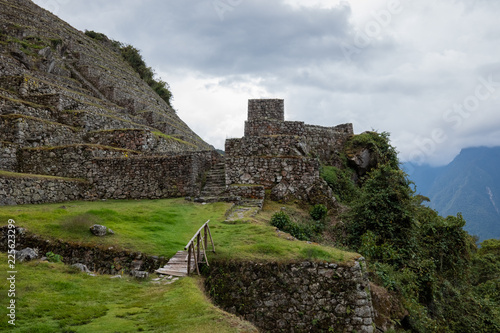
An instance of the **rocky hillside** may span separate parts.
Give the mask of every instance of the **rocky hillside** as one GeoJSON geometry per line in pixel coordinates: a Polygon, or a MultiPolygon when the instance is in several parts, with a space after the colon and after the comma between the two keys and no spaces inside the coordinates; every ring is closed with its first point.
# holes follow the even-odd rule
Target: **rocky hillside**
{"type": "Polygon", "coordinates": [[[176,114],[174,110],[144,81],[111,44],[93,39],[28,0],[0,0],[0,183],[3,188],[0,192],[0,204],[36,203],[82,199],[109,198],[160,198],[176,196],[196,195],[199,190],[201,177],[218,157],[214,149],[193,132],[176,114]],[[64,177],[56,179],[47,176],[64,177]]]}
{"type": "MultiPolygon", "coordinates": [[[[0,0],[0,138],[3,146],[13,144],[20,148],[85,144],[95,144],[110,147],[131,149],[144,154],[158,154],[211,149],[175,113],[112,48],[92,39],[28,0],[0,0]]],[[[7,166],[4,160],[2,169],[12,169],[14,165],[7,166]]]]}

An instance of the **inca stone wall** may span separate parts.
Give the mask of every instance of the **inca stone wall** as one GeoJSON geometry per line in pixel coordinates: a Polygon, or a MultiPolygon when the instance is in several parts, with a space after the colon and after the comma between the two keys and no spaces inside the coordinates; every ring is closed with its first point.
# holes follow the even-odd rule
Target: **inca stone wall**
{"type": "Polygon", "coordinates": [[[265,157],[251,156],[226,156],[226,182],[229,184],[259,184],[263,185],[267,188],[271,188],[277,184],[283,182],[295,185],[297,189],[306,187],[314,182],[315,179],[319,178],[319,162],[314,158],[287,157],[263,156],[265,157]]]}
{"type": "Polygon", "coordinates": [[[248,120],[245,124],[245,137],[238,139],[228,139],[225,144],[226,156],[226,184],[261,184],[267,189],[272,189],[272,198],[278,200],[284,200],[293,198],[310,201],[316,201],[311,195],[322,191],[325,195],[320,201],[330,205],[329,201],[334,200],[331,192],[321,179],[319,173],[321,164],[341,166],[340,154],[347,139],[353,135],[352,124],[346,124],[333,127],[326,127],[307,125],[302,122],[294,122],[284,121],[284,100],[270,100],[249,100],[248,107],[248,120]],[[327,196],[332,197],[328,201],[327,196]]]}
{"type": "Polygon", "coordinates": [[[227,139],[225,143],[225,153],[230,156],[308,156],[309,153],[308,148],[302,137],[285,135],[279,135],[281,136],[269,137],[244,137],[240,139],[227,139]]]}
{"type": "Polygon", "coordinates": [[[17,155],[18,145],[7,142],[0,141],[0,170],[4,170],[13,172],[17,170],[18,163],[17,159],[17,155]]]}
{"type": "Polygon", "coordinates": [[[90,143],[127,149],[141,152],[150,155],[155,155],[169,153],[181,153],[187,151],[197,151],[196,146],[193,145],[176,137],[168,136],[158,132],[154,133],[149,130],[139,129],[112,129],[110,130],[92,131],[85,135],[84,140],[90,143]]]}
{"type": "Polygon", "coordinates": [[[264,119],[260,120],[246,121],[245,124],[245,136],[251,136],[249,137],[258,136],[281,135],[292,135],[301,136],[305,134],[305,127],[304,122],[294,121],[283,121],[269,120],[264,119]]]}
{"type": "Polygon", "coordinates": [[[188,155],[168,156],[134,157],[116,159],[110,158],[97,158],[93,160],[94,165],[89,176],[89,181],[94,187],[100,198],[113,199],[123,199],[127,198],[138,199],[153,199],[170,197],[197,196],[201,189],[201,178],[203,173],[208,170],[216,153],[210,152],[193,153],[188,155]]]}
{"type": "Polygon", "coordinates": [[[9,205],[32,204],[59,202],[78,200],[84,199],[88,196],[89,184],[83,180],[53,177],[33,176],[1,172],[0,175],[0,205],[9,205]]]}
{"type": "Polygon", "coordinates": [[[248,108],[249,114],[248,121],[260,120],[265,119],[269,119],[281,121],[284,121],[284,99],[265,99],[267,100],[259,99],[250,99],[248,102],[248,108]]]}
{"type": "Polygon", "coordinates": [[[274,263],[240,263],[220,262],[211,263],[210,269],[206,274],[206,289],[217,304],[227,311],[238,315],[253,323],[264,331],[277,332],[347,332],[370,333],[374,332],[373,320],[374,316],[370,294],[369,282],[365,272],[363,258],[352,264],[338,265],[340,264],[307,262],[282,264],[274,263]]]}
{"type": "MultiPolygon", "coordinates": [[[[82,244],[60,241],[62,240],[51,240],[40,237],[20,228],[16,228],[16,249],[19,250],[28,247],[35,249],[36,248],[42,256],[48,252],[52,252],[61,255],[62,259],[65,264],[71,264],[80,263],[86,265],[90,270],[100,274],[119,274],[128,273],[132,270],[140,270],[147,271],[151,273],[156,269],[163,266],[168,260],[163,257],[151,256],[143,254],[139,252],[133,252],[111,249],[106,246],[87,246],[82,244]]],[[[0,227],[0,251],[7,251],[7,227],[0,227]]]]}
{"type": "Polygon", "coordinates": [[[304,138],[306,143],[309,148],[308,152],[319,159],[323,164],[336,166],[337,167],[342,167],[342,162],[340,159],[340,154],[347,140],[354,135],[352,124],[344,124],[333,127],[326,127],[310,125],[305,125],[305,133],[304,138]]]}
{"type": "Polygon", "coordinates": [[[114,158],[118,158],[137,155],[139,152],[96,145],[91,145],[77,144],[79,145],[63,146],[49,148],[45,147],[41,148],[25,148],[20,151],[19,156],[19,160],[18,171],[22,173],[44,175],[50,175],[62,177],[79,178],[83,178],[87,179],[92,175],[91,171],[94,167],[94,159],[103,157],[114,158]]]}
{"type": "Polygon", "coordinates": [[[232,185],[227,188],[227,192],[230,196],[234,197],[238,197],[254,199],[264,200],[265,196],[265,190],[264,186],[260,185],[232,185]]]}
{"type": "Polygon", "coordinates": [[[66,145],[76,143],[81,141],[81,134],[75,128],[57,123],[21,115],[0,115],[0,140],[19,144],[23,146],[33,147],[42,146],[47,146],[66,145]]]}
{"type": "Polygon", "coordinates": [[[166,102],[155,93],[123,59],[110,40],[99,41],[90,38],[28,0],[0,1],[0,136],[0,176],[5,187],[0,200],[3,204],[35,203],[84,199],[111,198],[147,198],[162,198],[174,196],[196,195],[201,185],[202,174],[213,166],[214,149],[192,131],[166,102]],[[47,178],[36,175],[43,175],[84,178],[88,188],[77,187],[72,180],[60,179],[49,184],[47,178]],[[6,177],[3,171],[20,172],[25,174],[6,177]]]}

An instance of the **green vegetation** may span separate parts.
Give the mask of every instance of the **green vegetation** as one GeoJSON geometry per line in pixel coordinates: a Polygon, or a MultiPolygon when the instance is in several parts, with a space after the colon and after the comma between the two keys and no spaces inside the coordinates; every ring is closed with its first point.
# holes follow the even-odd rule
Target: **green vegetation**
{"type": "Polygon", "coordinates": [[[352,180],[353,176],[353,171],[347,168],[343,169],[338,168],[333,166],[322,166],[320,171],[320,175],[327,183],[331,188],[336,197],[340,202],[347,203],[351,202],[355,198],[357,194],[357,188],[355,184],[352,180]]]}
{"type": "Polygon", "coordinates": [[[222,219],[229,204],[220,203],[209,205],[199,205],[188,202],[182,199],[172,200],[115,201],[93,202],[70,202],[63,204],[30,205],[0,208],[0,220],[15,219],[18,225],[26,228],[33,233],[47,237],[98,246],[111,246],[156,255],[171,256],[183,248],[192,236],[205,221],[211,218],[212,224],[222,219]],[[93,237],[87,227],[96,223],[102,224],[115,231],[115,235],[101,238],[93,237]]]}
{"type": "Polygon", "coordinates": [[[169,199],[167,200],[110,201],[90,202],[71,202],[60,204],[26,205],[0,207],[0,221],[15,220],[17,225],[26,228],[31,232],[42,236],[95,246],[115,247],[155,255],[170,257],[183,248],[203,223],[210,218],[210,227],[216,247],[217,253],[213,256],[219,259],[268,260],[276,261],[299,260],[307,259],[310,247],[321,248],[325,255],[320,260],[336,261],[349,261],[357,255],[332,248],[298,242],[293,242],[277,237],[274,229],[268,225],[269,217],[276,209],[275,205],[268,206],[262,217],[262,221],[255,220],[250,223],[236,222],[226,224],[224,215],[231,205],[226,203],[216,203],[208,205],[197,204],[180,199],[169,199]],[[113,230],[116,234],[103,237],[92,236],[88,228],[97,222],[113,230]]]}
{"type": "Polygon", "coordinates": [[[371,131],[373,132],[365,132],[361,134],[353,136],[346,144],[345,149],[345,154],[348,156],[360,149],[367,149],[371,151],[379,165],[387,164],[394,169],[399,169],[399,162],[396,149],[390,144],[389,137],[389,133],[385,132],[379,133],[371,131]]]}
{"type": "Polygon", "coordinates": [[[328,210],[325,205],[320,204],[316,204],[318,205],[314,205],[310,212],[310,215],[313,220],[318,221],[322,221],[326,216],[328,212],[328,210]]]}
{"type": "Polygon", "coordinates": [[[155,79],[155,74],[153,69],[147,66],[139,50],[131,45],[126,45],[110,39],[105,35],[101,33],[86,30],[84,34],[94,39],[100,41],[108,42],[119,51],[123,59],[139,74],[140,78],[144,81],[171,107],[172,94],[168,83],[160,79],[155,79]]]}
{"type": "MultiPolygon", "coordinates": [[[[160,285],[145,281],[140,282],[132,278],[112,279],[106,275],[93,277],[79,272],[72,267],[57,263],[28,262],[16,265],[16,327],[9,325],[6,319],[7,310],[5,304],[8,286],[5,277],[0,283],[0,291],[2,303],[0,310],[0,331],[25,332],[141,332],[257,332],[250,324],[218,309],[207,299],[202,290],[200,278],[181,279],[169,285],[160,285]]],[[[8,271],[6,253],[0,253],[0,270],[4,272],[8,271]]]]}
{"type": "MultiPolygon", "coordinates": [[[[280,238],[267,222],[278,206],[274,203],[267,203],[261,215],[249,222],[235,221],[231,223],[224,222],[224,214],[231,205],[224,203],[202,205],[179,199],[160,200],[79,202],[69,202],[62,204],[25,205],[0,207],[0,220],[14,219],[17,225],[44,237],[97,246],[111,246],[149,254],[169,256],[182,249],[202,223],[209,219],[217,253],[209,255],[209,261],[240,260],[289,262],[307,259],[334,262],[349,262],[360,255],[328,247],[280,238]],[[100,223],[114,230],[115,234],[102,237],[91,236],[88,228],[95,223],[100,223]]],[[[106,275],[94,277],[81,273],[73,267],[60,263],[61,258],[57,253],[47,252],[48,263],[35,261],[16,264],[16,326],[13,331],[26,332],[133,332],[141,331],[156,332],[252,332],[256,331],[250,324],[218,309],[204,296],[201,278],[181,279],[170,285],[158,285],[148,281],[140,281],[127,277],[112,279],[106,275]]],[[[0,252],[0,270],[7,272],[7,255],[0,252]]],[[[5,279],[0,284],[0,293],[6,295],[8,286],[5,279]]],[[[7,329],[7,321],[0,321],[0,330],[7,329]]],[[[1,306],[0,316],[6,317],[6,306],[1,306]]],[[[296,209],[287,205],[288,210],[296,209]]]]}
{"type": "Polygon", "coordinates": [[[300,240],[310,240],[312,234],[312,230],[310,226],[306,225],[299,224],[292,221],[288,215],[285,212],[281,211],[272,216],[270,223],[271,225],[276,227],[281,230],[289,233],[294,237],[300,240]]]}
{"type": "Polygon", "coordinates": [[[412,183],[399,167],[396,150],[390,145],[387,133],[366,132],[348,141],[344,154],[349,157],[367,148],[375,162],[363,177],[355,182],[345,176],[356,172],[346,163],[344,171],[329,166],[323,168],[323,176],[344,204],[342,222],[334,226],[333,231],[346,237],[337,239],[337,244],[359,252],[369,259],[370,267],[375,282],[398,293],[410,316],[404,328],[414,332],[500,332],[500,299],[499,294],[500,252],[500,240],[487,240],[479,250],[475,244],[475,239],[462,229],[466,222],[460,214],[443,218],[435,211],[423,205],[424,198],[415,194],[412,183]]]}
{"type": "Polygon", "coordinates": [[[51,262],[55,263],[62,262],[62,256],[58,254],[54,254],[54,253],[50,251],[51,252],[47,252],[46,255],[48,261],[51,262]]]}

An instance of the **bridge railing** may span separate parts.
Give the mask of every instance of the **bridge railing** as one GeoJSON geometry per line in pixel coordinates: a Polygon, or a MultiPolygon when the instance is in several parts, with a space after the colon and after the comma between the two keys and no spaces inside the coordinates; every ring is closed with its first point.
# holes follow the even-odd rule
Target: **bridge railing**
{"type": "Polygon", "coordinates": [[[199,264],[205,260],[206,265],[209,265],[206,255],[208,244],[208,238],[210,238],[212,248],[212,252],[215,253],[215,248],[214,244],[210,230],[209,225],[210,220],[206,221],[187,244],[184,249],[188,251],[187,275],[190,274],[192,262],[193,263],[199,276],[200,275],[199,268],[199,264]]]}

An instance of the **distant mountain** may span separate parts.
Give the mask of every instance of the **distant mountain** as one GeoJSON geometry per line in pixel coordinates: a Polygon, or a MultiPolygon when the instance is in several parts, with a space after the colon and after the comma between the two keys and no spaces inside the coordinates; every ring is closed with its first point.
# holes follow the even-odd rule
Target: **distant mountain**
{"type": "Polygon", "coordinates": [[[500,238],[500,147],[490,148],[480,147],[464,149],[448,166],[439,167],[407,165],[403,166],[417,186],[417,192],[431,199],[429,206],[436,210],[443,216],[454,215],[458,212],[462,213],[467,222],[465,228],[470,234],[478,236],[482,240],[492,238],[500,238]]]}

